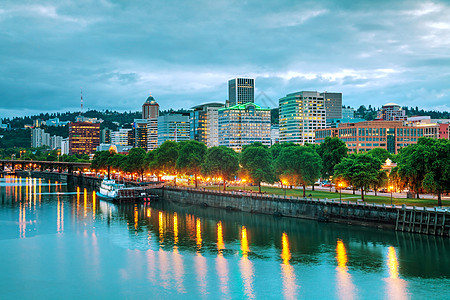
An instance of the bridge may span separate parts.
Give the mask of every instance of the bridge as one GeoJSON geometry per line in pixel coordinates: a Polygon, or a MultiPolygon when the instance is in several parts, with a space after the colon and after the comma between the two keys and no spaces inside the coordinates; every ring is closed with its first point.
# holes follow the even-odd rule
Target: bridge
{"type": "Polygon", "coordinates": [[[5,172],[5,168],[9,167],[11,171],[16,169],[23,170],[27,169],[32,171],[35,170],[46,171],[44,170],[57,171],[60,173],[64,170],[67,170],[67,173],[71,174],[74,170],[79,169],[85,169],[90,167],[91,163],[77,162],[69,162],[47,161],[43,161],[21,160],[0,160],[1,167],[0,171],[5,172]]]}

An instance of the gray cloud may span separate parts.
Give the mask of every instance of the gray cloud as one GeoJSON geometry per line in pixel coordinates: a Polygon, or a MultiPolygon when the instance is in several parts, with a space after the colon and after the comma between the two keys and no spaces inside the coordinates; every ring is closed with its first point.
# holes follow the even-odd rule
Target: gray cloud
{"type": "Polygon", "coordinates": [[[3,1],[0,7],[0,112],[9,116],[42,111],[78,110],[79,105],[79,89],[83,86],[85,107],[100,109],[137,110],[151,92],[163,109],[187,107],[207,101],[224,101],[227,97],[227,80],[236,76],[251,76],[256,78],[257,95],[262,92],[275,103],[286,94],[300,90],[339,91],[344,93],[344,104],[353,106],[366,105],[380,106],[387,101],[430,109],[449,109],[450,91],[448,87],[450,76],[450,22],[447,17],[450,13],[450,6],[444,1],[310,1],[276,1],[261,5],[261,1],[75,1],[3,1]]]}

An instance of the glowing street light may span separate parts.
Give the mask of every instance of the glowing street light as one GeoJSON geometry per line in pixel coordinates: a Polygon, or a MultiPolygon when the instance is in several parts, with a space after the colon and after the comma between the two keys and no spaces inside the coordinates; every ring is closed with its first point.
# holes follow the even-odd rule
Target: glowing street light
{"type": "Polygon", "coordinates": [[[342,182],[339,182],[338,185],[340,193],[340,202],[342,198],[341,199],[342,189],[343,185],[342,182]]]}
{"type": "Polygon", "coordinates": [[[390,184],[389,189],[391,193],[391,206],[393,204],[392,200],[393,186],[391,185],[390,184]]]}

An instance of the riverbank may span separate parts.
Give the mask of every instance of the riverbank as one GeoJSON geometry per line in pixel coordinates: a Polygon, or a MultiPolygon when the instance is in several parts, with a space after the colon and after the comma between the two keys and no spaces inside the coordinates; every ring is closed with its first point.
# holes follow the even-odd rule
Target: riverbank
{"type": "Polygon", "coordinates": [[[160,197],[166,201],[203,206],[209,206],[219,208],[246,212],[315,220],[325,222],[332,222],[375,227],[408,232],[446,236],[450,236],[450,213],[443,210],[413,207],[379,204],[363,202],[354,202],[331,199],[303,198],[299,197],[252,193],[233,191],[220,191],[201,188],[197,189],[184,187],[166,187],[157,191],[160,197]]]}

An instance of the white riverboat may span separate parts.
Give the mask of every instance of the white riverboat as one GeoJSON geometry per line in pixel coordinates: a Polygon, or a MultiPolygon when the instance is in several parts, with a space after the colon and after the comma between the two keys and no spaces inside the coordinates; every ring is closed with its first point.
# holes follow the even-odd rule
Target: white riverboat
{"type": "Polygon", "coordinates": [[[98,196],[101,198],[112,201],[120,201],[118,202],[127,201],[132,201],[138,199],[138,195],[136,190],[132,188],[126,188],[124,184],[120,184],[116,183],[114,179],[107,179],[105,178],[102,182],[99,191],[98,196]]]}

